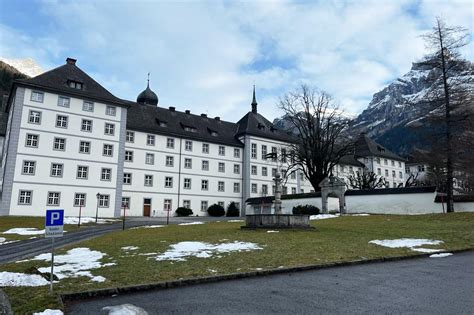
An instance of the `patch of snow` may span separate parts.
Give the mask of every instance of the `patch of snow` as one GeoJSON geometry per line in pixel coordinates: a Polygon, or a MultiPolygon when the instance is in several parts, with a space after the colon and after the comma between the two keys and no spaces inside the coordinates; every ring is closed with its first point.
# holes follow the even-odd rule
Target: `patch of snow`
{"type": "Polygon", "coordinates": [[[139,229],[144,228],[148,229],[157,228],[165,227],[165,225],[144,225],[146,226],[141,226],[130,228],[133,229],[139,229]]]}
{"type": "MultiPolygon", "coordinates": [[[[79,218],[77,217],[65,217],[64,220],[64,224],[78,224],[79,222],[79,218]]],[[[91,217],[81,217],[81,224],[91,223],[95,223],[95,218],[91,217]]],[[[97,224],[104,224],[119,221],[116,219],[98,219],[97,222],[97,224]]]]}
{"type": "Polygon", "coordinates": [[[209,243],[193,241],[186,241],[171,245],[171,248],[165,252],[155,257],[157,261],[171,260],[172,261],[186,261],[186,258],[190,257],[205,258],[209,258],[214,255],[223,253],[249,251],[263,249],[254,243],[236,241],[232,243],[211,244],[209,243]]]}
{"type": "Polygon", "coordinates": [[[374,127],[380,124],[385,121],[385,117],[384,119],[379,120],[372,123],[366,126],[368,128],[374,127]]]}
{"type": "Polygon", "coordinates": [[[229,220],[226,222],[244,222],[244,220],[229,220]]]}
{"type": "MultiPolygon", "coordinates": [[[[96,276],[91,274],[90,270],[100,268],[106,266],[99,261],[107,254],[97,251],[87,248],[75,248],[70,250],[65,255],[56,255],[54,260],[55,264],[54,271],[55,275],[60,279],[67,278],[74,278],[82,276],[86,276],[92,279],[96,276]]],[[[51,253],[45,253],[34,257],[30,260],[36,260],[51,261],[51,253]]],[[[50,271],[50,267],[38,268],[38,270],[43,273],[47,273],[50,271]]],[[[112,263],[108,263],[107,265],[114,264],[112,263]]]]}
{"type": "Polygon", "coordinates": [[[330,214],[320,214],[318,215],[312,215],[310,216],[310,220],[318,220],[334,218],[339,217],[339,214],[334,214],[336,215],[330,214]]]}
{"type": "Polygon", "coordinates": [[[52,309],[47,309],[42,312],[38,312],[32,314],[34,315],[61,315],[65,314],[60,310],[52,309]]]}
{"type": "Polygon", "coordinates": [[[8,272],[0,272],[0,287],[8,287],[15,286],[13,287],[22,286],[27,286],[31,287],[47,285],[50,283],[46,279],[39,275],[26,274],[22,273],[8,272]]]}
{"type": "Polygon", "coordinates": [[[121,247],[122,250],[128,251],[135,250],[139,249],[139,247],[135,246],[124,246],[126,247],[121,247]]]}
{"type": "Polygon", "coordinates": [[[2,233],[5,234],[9,234],[28,235],[40,235],[45,233],[45,230],[39,230],[36,228],[12,228],[2,233]]]}
{"type": "Polygon", "coordinates": [[[102,276],[93,276],[91,279],[91,281],[98,282],[105,282],[106,280],[106,278],[102,276]]]}
{"type": "Polygon", "coordinates": [[[279,231],[277,230],[268,230],[267,233],[279,233],[279,231]]]}
{"type": "Polygon", "coordinates": [[[28,75],[26,76],[34,77],[40,74],[44,73],[44,71],[32,58],[20,59],[9,59],[1,57],[0,56],[0,61],[2,61],[6,63],[15,68],[22,73],[28,75]]]}
{"type": "Polygon", "coordinates": [[[107,306],[102,308],[102,311],[108,311],[108,315],[145,315],[149,314],[142,308],[131,304],[126,304],[111,306],[107,306]]]}
{"type": "Polygon", "coordinates": [[[454,255],[451,253],[440,253],[436,254],[433,254],[428,257],[432,258],[441,258],[450,256],[454,255]]]}
{"type": "Polygon", "coordinates": [[[359,214],[351,214],[351,216],[368,216],[371,214],[366,214],[363,213],[359,214]]]}
{"type": "Polygon", "coordinates": [[[177,224],[180,225],[184,225],[182,226],[187,225],[197,225],[204,224],[204,222],[198,221],[194,222],[184,223],[177,224]]]}
{"type": "Polygon", "coordinates": [[[264,270],[263,269],[263,268],[253,268],[258,271],[264,270]]]}
{"type": "Polygon", "coordinates": [[[12,243],[17,242],[20,240],[15,240],[7,241],[7,239],[2,237],[0,237],[0,246],[3,245],[9,244],[12,243]]]}
{"type": "Polygon", "coordinates": [[[421,239],[401,238],[403,239],[381,240],[373,240],[368,242],[371,244],[375,244],[381,246],[392,248],[408,248],[414,251],[426,253],[438,252],[441,249],[434,249],[420,248],[420,246],[427,245],[438,245],[444,242],[440,240],[421,239]]]}

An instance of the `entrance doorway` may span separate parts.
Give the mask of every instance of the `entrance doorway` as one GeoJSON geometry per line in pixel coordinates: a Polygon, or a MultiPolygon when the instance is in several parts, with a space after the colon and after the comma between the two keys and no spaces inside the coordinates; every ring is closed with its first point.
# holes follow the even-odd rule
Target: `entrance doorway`
{"type": "Polygon", "coordinates": [[[146,198],[144,199],[143,210],[143,216],[150,217],[151,207],[151,198],[146,198]]]}

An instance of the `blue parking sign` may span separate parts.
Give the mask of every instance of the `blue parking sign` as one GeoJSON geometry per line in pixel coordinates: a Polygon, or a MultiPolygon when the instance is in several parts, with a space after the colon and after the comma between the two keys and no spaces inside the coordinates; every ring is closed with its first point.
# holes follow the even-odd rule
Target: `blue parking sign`
{"type": "Polygon", "coordinates": [[[45,237],[61,237],[63,234],[64,214],[64,210],[62,209],[58,209],[56,210],[46,210],[45,234],[45,237]]]}

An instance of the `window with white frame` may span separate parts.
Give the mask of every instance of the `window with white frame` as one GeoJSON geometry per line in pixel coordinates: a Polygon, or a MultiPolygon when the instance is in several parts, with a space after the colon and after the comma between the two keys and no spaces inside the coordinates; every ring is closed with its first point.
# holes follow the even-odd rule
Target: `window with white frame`
{"type": "Polygon", "coordinates": [[[51,166],[51,170],[50,175],[53,177],[62,177],[63,173],[63,164],[57,163],[52,163],[51,166]]]}
{"type": "Polygon", "coordinates": [[[105,114],[109,116],[116,116],[116,107],[114,106],[107,105],[106,108],[106,110],[105,114]]]}
{"type": "Polygon", "coordinates": [[[171,177],[167,176],[166,178],[165,176],[165,188],[172,188],[173,186],[173,177],[171,177]]]}
{"type": "Polygon", "coordinates": [[[110,123],[105,123],[104,132],[105,135],[114,135],[115,127],[115,125],[110,123]]]}
{"type": "Polygon", "coordinates": [[[268,185],[266,184],[262,184],[262,193],[263,195],[267,195],[268,193],[268,185]]]}
{"type": "Polygon", "coordinates": [[[47,205],[48,206],[59,206],[60,204],[60,192],[48,192],[47,205]]]}
{"type": "Polygon", "coordinates": [[[206,212],[208,208],[208,201],[201,201],[201,212],[206,212]]]}
{"type": "Polygon", "coordinates": [[[225,190],[225,185],[224,181],[218,181],[218,191],[220,192],[224,192],[225,190]]]}
{"type": "Polygon", "coordinates": [[[381,168],[377,168],[377,175],[381,175],[381,168]]]}
{"type": "Polygon", "coordinates": [[[209,161],[207,160],[202,160],[202,170],[208,171],[209,169],[209,161]]]}
{"type": "Polygon", "coordinates": [[[25,145],[26,147],[37,148],[38,146],[39,139],[39,135],[33,134],[27,134],[26,136],[26,140],[25,145]]]}
{"type": "Polygon", "coordinates": [[[185,158],[184,161],[184,168],[191,169],[192,167],[192,159],[190,158],[185,158]]]}
{"type": "Polygon", "coordinates": [[[78,166],[77,169],[77,179],[87,179],[88,175],[88,167],[86,166],[78,166]]]}
{"type": "Polygon", "coordinates": [[[128,150],[126,150],[125,153],[125,161],[128,162],[133,162],[133,153],[135,152],[128,150]]]}
{"type": "Polygon", "coordinates": [[[86,194],[84,193],[75,193],[74,202],[74,206],[77,207],[84,207],[86,204],[86,194]]]}
{"type": "Polygon", "coordinates": [[[234,148],[234,158],[240,158],[240,149],[236,148],[234,148]]]}
{"type": "Polygon", "coordinates": [[[258,191],[257,184],[251,184],[251,192],[253,193],[257,193],[258,191]]]}
{"type": "Polygon", "coordinates": [[[275,177],[277,172],[277,169],[276,168],[272,168],[272,177],[275,177]]]}
{"type": "Polygon", "coordinates": [[[240,165],[238,164],[234,164],[233,170],[234,174],[240,174],[240,165]]]}
{"type": "Polygon", "coordinates": [[[70,88],[79,89],[77,90],[82,90],[83,88],[83,84],[84,83],[71,80],[67,80],[69,81],[67,83],[70,88]]]}
{"type": "Polygon", "coordinates": [[[68,124],[68,116],[62,115],[57,115],[56,118],[56,127],[61,128],[67,128],[68,124]]]}
{"type": "Polygon", "coordinates": [[[261,148],[262,159],[264,160],[266,159],[267,151],[267,147],[266,145],[262,145],[261,148]]]}
{"type": "Polygon", "coordinates": [[[109,195],[105,195],[101,194],[99,197],[99,207],[102,208],[108,208],[110,203],[110,197],[109,195]]]}
{"type": "Polygon", "coordinates": [[[132,183],[132,174],[130,173],[124,173],[123,176],[123,184],[131,185],[132,183]]]}
{"type": "Polygon", "coordinates": [[[183,200],[183,207],[189,209],[191,209],[191,201],[189,200],[183,200]]]}
{"type": "Polygon", "coordinates": [[[264,176],[268,176],[268,171],[267,167],[262,167],[261,172],[262,170],[262,174],[260,175],[264,176]]]}
{"type": "Polygon", "coordinates": [[[155,135],[152,135],[148,134],[147,137],[147,145],[152,146],[156,145],[155,144],[155,135]]]}
{"type": "Polygon", "coordinates": [[[389,175],[389,171],[387,170],[385,170],[385,176],[388,177],[389,175]]]}
{"type": "Polygon", "coordinates": [[[251,167],[251,174],[253,175],[257,175],[257,166],[253,165],[251,167]]]}
{"type": "Polygon", "coordinates": [[[296,179],[296,172],[294,171],[290,174],[290,178],[292,179],[296,179]]]}
{"type": "Polygon", "coordinates": [[[92,112],[94,111],[94,103],[89,101],[84,101],[83,104],[82,109],[83,111],[92,112]]]}
{"type": "Polygon", "coordinates": [[[192,151],[192,143],[193,145],[192,141],[188,140],[186,140],[185,143],[185,150],[188,151],[192,151]]]}
{"type": "Polygon", "coordinates": [[[41,102],[41,104],[44,100],[44,94],[43,92],[33,91],[32,90],[31,97],[31,101],[37,102],[41,102]]]}
{"type": "Polygon", "coordinates": [[[174,165],[174,157],[172,156],[166,156],[165,165],[169,167],[173,167],[174,165]]]}
{"type": "Polygon", "coordinates": [[[393,160],[391,160],[391,166],[395,166],[395,161],[393,160]]]}
{"type": "Polygon", "coordinates": [[[167,138],[167,148],[172,149],[174,149],[175,145],[175,139],[173,138],[167,138]]]}
{"type": "Polygon", "coordinates": [[[240,193],[240,183],[236,182],[234,182],[233,185],[233,192],[236,193],[240,193]]]}
{"type": "Polygon", "coordinates": [[[208,180],[201,180],[201,190],[206,190],[207,192],[208,188],[208,180]]]}
{"type": "Polygon", "coordinates": [[[144,178],[144,186],[151,186],[149,187],[153,186],[153,175],[146,174],[144,178]]]}
{"type": "Polygon", "coordinates": [[[154,163],[154,157],[155,157],[153,153],[146,153],[145,162],[147,164],[153,165],[154,163]]]}
{"type": "Polygon", "coordinates": [[[91,143],[88,141],[80,141],[79,152],[85,154],[90,154],[90,149],[91,143]]]}
{"type": "Polygon", "coordinates": [[[121,207],[124,208],[128,208],[129,210],[130,206],[130,197],[122,197],[122,202],[121,207]]]}
{"type": "Polygon", "coordinates": [[[219,162],[218,165],[218,171],[221,172],[225,172],[225,163],[223,162],[219,162]]]}
{"type": "Polygon", "coordinates": [[[29,113],[29,115],[28,122],[32,124],[40,124],[41,122],[41,112],[37,111],[30,110],[29,113]]]}
{"type": "Polygon", "coordinates": [[[70,99],[69,97],[59,96],[58,99],[58,106],[63,107],[69,107],[70,105],[70,99]]]}
{"type": "Polygon", "coordinates": [[[18,204],[21,205],[31,205],[32,201],[32,196],[33,192],[28,190],[20,190],[19,193],[19,197],[18,204]]]}
{"type": "Polygon", "coordinates": [[[275,147],[271,147],[272,157],[272,161],[275,161],[273,162],[277,161],[277,148],[275,147]]]}
{"type": "Polygon", "coordinates": [[[36,162],[34,161],[23,161],[23,165],[22,172],[23,175],[34,175],[35,173],[36,162]]]}
{"type": "Polygon", "coordinates": [[[113,155],[113,145],[109,144],[104,144],[103,147],[103,155],[106,156],[112,157],[113,155]]]}
{"type": "Polygon", "coordinates": [[[251,157],[252,159],[256,159],[257,157],[257,145],[256,143],[252,143],[251,146],[251,157]]]}
{"type": "Polygon", "coordinates": [[[209,152],[209,144],[205,143],[203,143],[202,146],[202,153],[204,153],[208,154],[209,152]]]}
{"type": "Polygon", "coordinates": [[[225,146],[219,146],[218,150],[218,154],[221,156],[225,156],[225,146]]]}
{"type": "Polygon", "coordinates": [[[92,132],[92,129],[93,121],[88,119],[82,119],[81,126],[81,131],[90,132],[92,132]]]}
{"type": "Polygon", "coordinates": [[[399,172],[399,178],[402,179],[403,179],[403,174],[400,170],[399,172]]]}
{"type": "Polygon", "coordinates": [[[172,200],[170,199],[165,199],[164,202],[164,211],[168,211],[167,212],[172,210],[172,200]]]}
{"type": "Polygon", "coordinates": [[[184,182],[183,187],[185,189],[191,189],[191,178],[184,178],[184,182]]]}
{"type": "Polygon", "coordinates": [[[291,189],[291,193],[294,194],[296,194],[296,187],[292,187],[291,189]]]}
{"type": "Polygon", "coordinates": [[[102,168],[101,171],[101,180],[104,181],[111,181],[112,168],[102,168]]]}
{"type": "Polygon", "coordinates": [[[217,204],[222,207],[224,208],[225,204],[223,201],[218,201],[217,204]]]}
{"type": "Polygon", "coordinates": [[[130,143],[134,143],[135,133],[136,132],[130,131],[126,131],[126,142],[130,143]]]}
{"type": "Polygon", "coordinates": [[[282,163],[286,163],[287,159],[287,153],[285,148],[281,148],[281,159],[282,163]]]}
{"type": "Polygon", "coordinates": [[[384,159],[384,165],[388,165],[388,160],[386,159],[384,159]]]}
{"type": "Polygon", "coordinates": [[[398,167],[402,167],[402,164],[399,160],[398,163],[398,167]]]}

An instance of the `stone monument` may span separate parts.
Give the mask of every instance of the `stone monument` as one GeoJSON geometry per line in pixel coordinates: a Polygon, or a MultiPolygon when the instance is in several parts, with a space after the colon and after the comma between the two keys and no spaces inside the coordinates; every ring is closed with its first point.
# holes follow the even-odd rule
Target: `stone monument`
{"type": "Polygon", "coordinates": [[[346,186],[345,182],[341,179],[332,174],[323,180],[319,185],[320,188],[321,186],[322,213],[328,213],[328,197],[335,197],[339,198],[339,211],[341,215],[345,213],[345,196],[346,186]]]}

